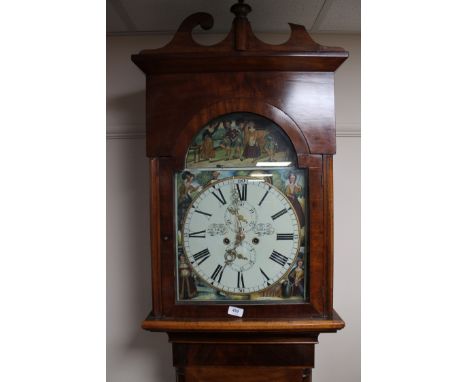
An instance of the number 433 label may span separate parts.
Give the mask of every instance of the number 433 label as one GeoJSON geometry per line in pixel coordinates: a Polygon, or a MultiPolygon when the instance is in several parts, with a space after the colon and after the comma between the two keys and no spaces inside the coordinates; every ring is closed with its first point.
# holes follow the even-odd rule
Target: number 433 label
{"type": "Polygon", "coordinates": [[[245,309],[236,307],[230,306],[229,305],[228,311],[228,315],[236,316],[238,317],[242,317],[245,309]]]}

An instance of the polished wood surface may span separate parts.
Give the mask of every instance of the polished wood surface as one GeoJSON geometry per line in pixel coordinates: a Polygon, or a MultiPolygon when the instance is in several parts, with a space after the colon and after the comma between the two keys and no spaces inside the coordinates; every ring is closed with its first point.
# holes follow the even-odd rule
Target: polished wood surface
{"type": "Polygon", "coordinates": [[[300,52],[331,57],[335,55],[339,57],[347,57],[348,53],[342,47],[330,47],[324,46],[314,41],[303,25],[289,23],[291,31],[289,40],[281,44],[275,45],[266,43],[257,38],[253,32],[250,23],[247,18],[247,14],[241,15],[237,14],[233,21],[231,30],[222,42],[212,45],[202,45],[197,43],[192,36],[193,29],[199,26],[205,30],[209,30],[213,26],[214,20],[210,14],[203,12],[199,12],[189,16],[182,22],[173,38],[166,46],[155,49],[146,49],[132,57],[144,56],[169,55],[185,53],[193,53],[204,54],[209,53],[231,55],[246,51],[250,53],[255,52],[263,52],[267,53],[278,52],[290,53],[295,52],[300,52]]]}
{"type": "Polygon", "coordinates": [[[314,345],[318,343],[318,332],[310,332],[302,331],[291,333],[286,333],[281,331],[273,332],[260,330],[255,332],[254,336],[252,331],[201,331],[168,331],[169,341],[172,343],[179,343],[234,344],[276,344],[309,344],[314,345]]]}
{"type": "Polygon", "coordinates": [[[311,370],[314,366],[315,346],[318,342],[318,332],[288,334],[284,333],[262,333],[232,332],[214,333],[206,332],[202,333],[186,332],[169,332],[169,339],[173,347],[173,364],[177,371],[178,381],[194,380],[205,381],[223,381],[246,380],[254,382],[267,381],[310,381],[311,375],[311,370]]]}
{"type": "Polygon", "coordinates": [[[264,115],[282,126],[281,122],[286,119],[291,120],[285,127],[298,154],[334,154],[336,150],[336,141],[334,95],[334,73],[253,72],[240,73],[206,73],[147,76],[147,155],[151,157],[172,156],[186,151],[194,134],[195,120],[198,124],[198,129],[217,116],[230,112],[248,112],[264,115]],[[301,134],[294,133],[291,124],[296,125],[301,134]]]}
{"type": "Polygon", "coordinates": [[[291,367],[274,367],[190,367],[177,369],[177,382],[257,382],[311,382],[311,368],[291,367]]]}
{"type": "Polygon", "coordinates": [[[146,57],[150,60],[145,60],[140,56],[135,56],[133,60],[145,73],[149,74],[176,73],[191,73],[204,72],[208,71],[212,73],[225,71],[234,72],[265,71],[265,68],[271,66],[277,71],[298,72],[329,72],[339,67],[345,60],[348,56],[341,54],[337,57],[326,54],[321,55],[304,52],[296,54],[290,57],[280,53],[262,54],[258,53],[247,55],[240,54],[230,57],[214,55],[194,56],[186,54],[182,54],[171,57],[146,57]],[[187,60],[191,60],[191,64],[187,66],[187,60]]]}
{"type": "Polygon", "coordinates": [[[299,332],[303,333],[308,332],[332,332],[343,328],[345,325],[344,321],[335,312],[332,319],[302,319],[286,320],[282,319],[256,320],[251,320],[230,318],[226,318],[222,320],[193,320],[189,319],[183,320],[161,319],[155,319],[151,315],[142,323],[142,327],[147,330],[169,332],[181,331],[202,332],[299,332]]]}
{"type": "Polygon", "coordinates": [[[158,158],[152,158],[150,161],[150,220],[151,256],[152,296],[152,313],[159,317],[162,313],[162,291],[160,287],[161,283],[161,263],[160,244],[161,240],[160,233],[160,209],[160,168],[158,158]]]}
{"type": "Polygon", "coordinates": [[[324,279],[326,295],[325,298],[326,303],[323,310],[329,315],[333,314],[333,282],[334,252],[334,220],[333,207],[334,203],[333,194],[333,157],[329,155],[323,156],[323,175],[324,197],[324,223],[323,240],[325,257],[324,272],[326,274],[324,279]]]}
{"type": "Polygon", "coordinates": [[[269,70],[306,72],[311,71],[333,72],[348,58],[348,53],[341,48],[323,46],[314,41],[306,30],[304,26],[290,23],[291,33],[289,40],[283,44],[275,45],[268,44],[258,39],[253,32],[246,15],[241,12],[233,12],[236,14],[231,31],[224,40],[217,44],[209,46],[201,45],[194,41],[191,31],[198,26],[209,30],[213,24],[213,17],[206,13],[200,12],[192,15],[184,20],[171,42],[162,48],[145,50],[132,57],[133,62],[143,71],[148,74],[200,72],[214,72],[255,71],[269,70]]]}
{"type": "Polygon", "coordinates": [[[175,361],[174,366],[178,367],[197,366],[263,366],[276,365],[284,367],[289,366],[313,367],[314,357],[314,345],[302,344],[248,344],[242,343],[220,344],[208,343],[173,343],[173,354],[175,361]]]}
{"type": "Polygon", "coordinates": [[[269,381],[311,381],[311,370],[314,366],[315,346],[318,342],[318,332],[289,334],[281,333],[248,333],[244,332],[202,333],[186,332],[169,332],[169,339],[173,346],[173,364],[177,371],[178,381],[224,381],[245,380],[254,382],[269,381]]]}

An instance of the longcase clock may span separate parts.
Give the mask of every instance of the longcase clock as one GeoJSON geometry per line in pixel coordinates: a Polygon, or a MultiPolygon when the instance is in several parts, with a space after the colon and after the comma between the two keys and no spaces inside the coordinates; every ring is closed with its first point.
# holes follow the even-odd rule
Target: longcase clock
{"type": "Polygon", "coordinates": [[[335,149],[334,72],[349,56],[343,49],[322,46],[313,41],[303,26],[291,24],[291,38],[283,45],[270,45],[256,39],[246,16],[252,9],[241,1],[230,9],[235,15],[231,31],[222,42],[211,46],[198,45],[192,38],[192,31],[197,25],[209,30],[214,21],[207,13],[196,13],[184,21],[171,42],[163,48],[143,51],[131,58],[146,75],[147,155],[150,159],[151,201],[152,310],[142,324],[145,330],[167,332],[173,348],[173,361],[178,381],[196,382],[235,381],[311,381],[311,370],[314,366],[314,348],[320,333],[338,331],[345,324],[333,309],[333,159],[335,149]]]}

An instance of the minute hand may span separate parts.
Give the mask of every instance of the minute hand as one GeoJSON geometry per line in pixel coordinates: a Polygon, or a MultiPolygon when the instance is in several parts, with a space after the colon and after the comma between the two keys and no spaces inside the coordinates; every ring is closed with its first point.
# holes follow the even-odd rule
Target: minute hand
{"type": "Polygon", "coordinates": [[[236,242],[235,244],[237,249],[238,244],[239,245],[240,245],[245,237],[245,235],[243,231],[242,225],[240,221],[239,216],[238,214],[235,215],[236,219],[236,226],[237,230],[236,235],[236,242]]]}

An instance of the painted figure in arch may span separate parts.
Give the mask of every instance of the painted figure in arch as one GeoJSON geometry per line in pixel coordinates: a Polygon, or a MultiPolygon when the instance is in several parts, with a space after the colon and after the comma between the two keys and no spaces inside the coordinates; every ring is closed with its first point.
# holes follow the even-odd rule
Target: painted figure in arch
{"type": "Polygon", "coordinates": [[[240,127],[238,126],[235,121],[225,121],[224,123],[225,133],[222,146],[225,149],[226,155],[225,159],[230,160],[236,157],[243,161],[242,153],[241,151],[242,149],[243,135],[241,127],[242,127],[242,122],[240,127]]]}
{"type": "Polygon", "coordinates": [[[265,141],[264,148],[268,156],[268,160],[271,161],[275,161],[274,156],[278,149],[278,144],[274,138],[271,134],[267,134],[265,138],[265,141]]]}
{"type": "Polygon", "coordinates": [[[208,160],[211,162],[215,157],[215,150],[213,140],[213,136],[219,128],[219,124],[214,123],[209,125],[202,133],[202,143],[200,149],[200,160],[208,160]]]}
{"type": "Polygon", "coordinates": [[[288,179],[286,183],[285,192],[286,195],[293,206],[296,213],[298,217],[301,227],[305,227],[305,216],[301,205],[298,199],[302,192],[302,187],[297,182],[297,175],[293,172],[288,172],[288,179]]]}
{"type": "Polygon", "coordinates": [[[246,128],[245,135],[244,139],[246,143],[244,150],[243,156],[246,158],[251,158],[254,163],[256,158],[260,157],[261,152],[260,147],[257,141],[257,131],[253,122],[248,122],[246,128]]]}

